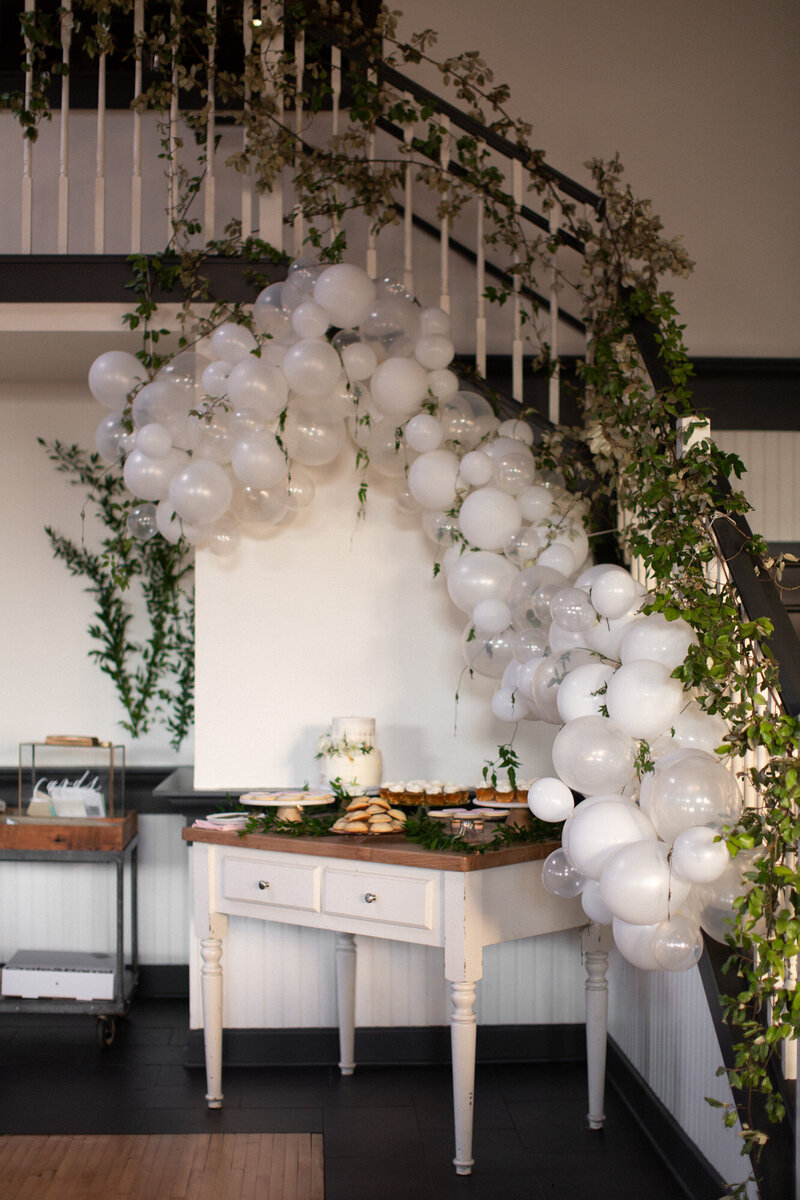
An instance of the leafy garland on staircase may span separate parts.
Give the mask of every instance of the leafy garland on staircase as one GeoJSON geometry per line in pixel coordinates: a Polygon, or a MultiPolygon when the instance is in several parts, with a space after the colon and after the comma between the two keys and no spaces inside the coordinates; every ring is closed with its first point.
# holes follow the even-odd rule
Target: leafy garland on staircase
{"type": "MultiPolygon", "coordinates": [[[[336,3],[292,3],[288,15],[296,29],[307,27],[307,71],[299,80],[290,54],[264,52],[277,45],[281,30],[268,20],[250,32],[252,46],[240,73],[216,71],[216,96],[241,111],[247,142],[234,157],[236,168],[253,173],[258,189],[268,189],[285,166],[293,170],[298,212],[308,223],[307,239],[321,260],[337,261],[347,245],[341,223],[352,208],[362,211],[377,230],[398,218],[394,199],[410,162],[416,179],[435,194],[438,217],[456,217],[468,201],[479,196],[487,218],[487,243],[507,257],[509,276],[535,293],[537,276],[562,238],[525,228],[484,145],[469,135],[451,136],[429,105],[413,103],[380,82],[379,66],[431,65],[475,118],[523,149],[525,180],[545,211],[560,211],[559,225],[584,244],[581,278],[561,278],[562,289],[578,299],[590,338],[591,355],[583,370],[583,428],[555,432],[542,449],[543,462],[562,472],[568,484],[586,470],[569,449],[576,437],[591,449],[597,472],[597,491],[612,496],[620,510],[638,514],[618,535],[623,551],[642,562],[650,582],[652,610],[687,619],[699,638],[678,675],[709,713],[720,713],[731,724],[727,753],[738,756],[759,745],[767,752],[767,765],[748,773],[761,803],[748,811],[727,839],[732,852],[756,850],[747,896],[740,898],[730,965],[743,984],[739,995],[724,1002],[737,1044],[732,1086],[764,1097],[770,1118],[783,1119],[783,1102],[772,1090],[769,1061],[800,1028],[800,995],[787,971],[797,955],[800,932],[796,846],[800,837],[798,768],[800,723],[795,715],[768,713],[765,698],[777,689],[777,667],[769,649],[769,622],[745,620],[731,586],[708,587],[710,520],[746,510],[742,494],[719,487],[719,479],[739,475],[742,466],[703,436],[679,456],[676,444],[676,421],[695,425],[688,387],[691,372],[671,294],[660,289],[662,275],[686,275],[692,265],[678,242],[666,237],[648,202],[638,200],[623,180],[619,160],[587,164],[604,205],[598,214],[560,196],[541,151],[530,149],[531,126],[508,115],[508,95],[476,52],[436,61],[432,30],[400,41],[395,14],[382,12],[375,33],[336,3]],[[342,79],[349,110],[343,132],[315,151],[307,149],[293,122],[297,96],[312,113],[330,98],[331,80],[310,26],[312,18],[352,48],[354,63],[342,79]],[[645,317],[653,324],[671,383],[655,392],[630,334],[631,320],[645,317]],[[376,161],[370,153],[379,118],[415,132],[393,155],[376,161]],[[461,169],[458,177],[442,170],[441,159],[450,157],[461,169]]],[[[196,298],[205,253],[185,202],[198,193],[209,98],[206,85],[209,48],[223,23],[240,21],[241,10],[220,1],[215,22],[188,14],[173,0],[160,23],[155,23],[134,47],[162,70],[137,104],[167,112],[174,85],[199,97],[199,106],[187,117],[200,146],[200,171],[182,176],[180,205],[172,215],[183,282],[196,298]]],[[[5,94],[0,103],[15,112],[29,138],[49,111],[46,88],[60,70],[59,28],[37,13],[23,18],[31,59],[29,95],[5,94]]],[[[112,15],[131,12],[131,0],[75,0],[74,17],[90,47],[121,53],[112,36],[112,15]]],[[[93,580],[94,564],[63,548],[69,570],[89,576],[101,604],[108,606],[108,630],[98,636],[124,673],[125,620],[106,579],[93,580]],[[107,643],[114,622],[124,631],[107,643]]],[[[101,498],[109,476],[93,476],[78,452],[52,447],[61,469],[79,466],[79,475],[101,498]]],[[[527,304],[526,319],[542,365],[551,365],[535,302],[527,304]]],[[[743,1151],[754,1152],[769,1137],[742,1113],[743,1151]]],[[[129,322],[151,324],[157,309],[145,294],[129,322]]],[[[167,594],[185,570],[176,558],[160,568],[167,594]]],[[[125,572],[144,575],[156,569],[152,560],[138,564],[118,558],[125,572]]],[[[504,304],[513,294],[513,285],[487,289],[488,298],[504,304]]],[[[116,496],[108,495],[104,520],[113,531],[116,496]]],[[[162,649],[167,669],[180,658],[176,643],[162,649]]],[[[755,537],[746,549],[766,562],[767,547],[755,537]]],[[[105,551],[118,555],[118,528],[105,551]]],[[[728,1109],[724,1121],[735,1125],[737,1113],[728,1109]]],[[[186,729],[178,715],[172,732],[186,729]]],[[[729,1194],[743,1197],[745,1183],[729,1194]]],[[[240,245],[234,229],[228,244],[240,245]]]]}

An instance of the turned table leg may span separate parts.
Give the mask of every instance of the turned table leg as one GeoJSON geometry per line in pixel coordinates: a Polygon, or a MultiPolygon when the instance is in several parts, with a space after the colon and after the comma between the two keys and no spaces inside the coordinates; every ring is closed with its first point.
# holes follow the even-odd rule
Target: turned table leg
{"type": "Polygon", "coordinates": [[[356,953],[355,934],[336,932],[336,979],[339,1031],[340,1061],[338,1065],[342,1075],[348,1076],[353,1074],[355,1069],[354,1050],[356,968],[357,959],[356,953]]]}
{"type": "Polygon", "coordinates": [[[451,1042],[455,1129],[455,1153],[454,1164],[458,1175],[470,1175],[474,1164],[472,1149],[476,1047],[476,1015],[474,1009],[476,990],[475,982],[451,982],[453,1009],[451,1020],[451,1042]]]}
{"type": "Polygon", "coordinates": [[[209,1108],[221,1108],[223,1099],[222,1088],[222,1027],[223,973],[221,965],[222,949],[222,938],[211,936],[200,940],[202,963],[201,973],[207,1091],[206,1098],[209,1108]]]}
{"type": "Polygon", "coordinates": [[[607,930],[592,924],[584,936],[583,942],[586,977],[585,989],[588,1104],[587,1120],[590,1129],[602,1129],[605,1123],[604,1102],[606,1062],[608,1000],[607,968],[608,964],[608,941],[607,930]]]}

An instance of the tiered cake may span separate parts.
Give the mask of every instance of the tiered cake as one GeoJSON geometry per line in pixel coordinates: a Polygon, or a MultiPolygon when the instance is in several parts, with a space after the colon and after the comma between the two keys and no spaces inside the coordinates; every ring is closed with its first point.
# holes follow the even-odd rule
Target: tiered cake
{"type": "Polygon", "coordinates": [[[333,719],[330,731],[320,739],[321,781],[324,787],[337,779],[342,787],[352,794],[358,794],[367,789],[377,788],[381,782],[382,770],[381,752],[375,747],[375,719],[359,717],[338,717],[333,719]]]}

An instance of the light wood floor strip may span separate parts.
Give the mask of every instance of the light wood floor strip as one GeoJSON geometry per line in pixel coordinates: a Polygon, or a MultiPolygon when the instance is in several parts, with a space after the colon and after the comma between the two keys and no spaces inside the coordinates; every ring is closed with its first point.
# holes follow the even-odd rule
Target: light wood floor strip
{"type": "Polygon", "coordinates": [[[230,1134],[162,1135],[0,1136],[0,1200],[324,1200],[322,1134],[230,1134]]]}

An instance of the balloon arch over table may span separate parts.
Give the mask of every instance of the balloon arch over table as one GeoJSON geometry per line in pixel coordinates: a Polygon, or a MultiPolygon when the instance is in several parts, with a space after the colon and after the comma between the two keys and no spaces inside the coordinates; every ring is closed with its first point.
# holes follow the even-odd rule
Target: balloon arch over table
{"type": "Polygon", "coordinates": [[[540,720],[561,726],[553,745],[554,776],[534,781],[528,806],[542,820],[563,821],[562,846],[544,862],[544,884],[558,896],[580,896],[588,918],[611,925],[621,954],[641,969],[685,970],[699,960],[702,929],[724,941],[752,854],[731,859],[720,832],[739,817],[743,801],[733,775],[714,753],[728,731],[723,719],[708,714],[671,674],[696,640],[688,623],[642,612],[645,589],[621,566],[591,565],[583,502],[554,481],[537,476],[530,428],[523,420],[499,422],[484,397],[462,387],[450,367],[454,354],[448,314],[437,308],[422,309],[394,278],[375,284],[361,268],[346,263],[327,267],[297,259],[284,282],[265,288],[252,310],[258,340],[244,324],[221,324],[201,354],[179,353],[150,380],[138,359],[125,351],[106,352],[89,369],[89,390],[109,411],[96,432],[97,449],[109,463],[124,459],[124,481],[135,500],[128,527],[132,537],[184,538],[219,555],[233,554],[241,537],[282,527],[315,498],[311,469],[332,462],[351,440],[358,464],[397,479],[397,502],[404,511],[418,512],[426,535],[443,550],[442,568],[450,599],[467,617],[461,648],[470,670],[497,680],[491,710],[501,721],[540,720]]]}

